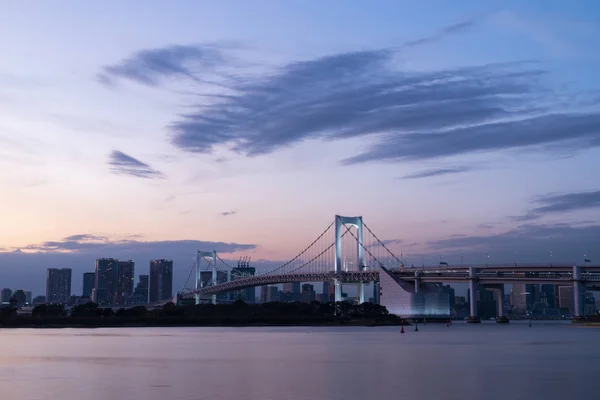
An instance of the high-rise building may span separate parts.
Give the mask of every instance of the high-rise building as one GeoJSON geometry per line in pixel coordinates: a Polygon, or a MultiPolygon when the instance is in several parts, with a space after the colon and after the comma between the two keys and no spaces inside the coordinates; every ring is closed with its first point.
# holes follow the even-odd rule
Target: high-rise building
{"type": "Polygon", "coordinates": [[[87,298],[92,298],[92,294],[95,284],[95,273],[93,272],[87,272],[83,274],[83,284],[82,297],[87,298]]]}
{"type": "Polygon", "coordinates": [[[30,291],[25,291],[26,299],[26,303],[27,305],[31,305],[32,303],[32,292],[30,291]]]}
{"type": "Polygon", "coordinates": [[[151,303],[169,299],[172,298],[172,286],[173,264],[172,260],[154,260],[150,262],[149,291],[149,302],[151,303]]]}
{"type": "Polygon", "coordinates": [[[280,300],[279,292],[279,288],[276,286],[268,286],[267,294],[266,298],[266,302],[276,302],[280,300]]]}
{"type": "Polygon", "coordinates": [[[573,315],[575,314],[575,306],[573,286],[571,285],[566,285],[562,286],[559,286],[559,307],[568,309],[569,313],[573,315]]]}
{"type": "Polygon", "coordinates": [[[51,304],[68,304],[71,293],[71,268],[65,268],[59,269],[55,268],[50,268],[47,270],[46,287],[46,301],[51,304]]]}
{"type": "Polygon", "coordinates": [[[113,302],[115,293],[117,292],[118,270],[118,260],[111,258],[96,259],[95,282],[92,298],[94,302],[101,305],[109,305],[113,302]]]}
{"type": "Polygon", "coordinates": [[[283,291],[286,295],[287,300],[290,301],[300,301],[301,299],[301,283],[299,282],[293,282],[291,283],[284,283],[283,287],[283,291]]]}
{"type": "Polygon", "coordinates": [[[148,303],[149,276],[150,275],[139,275],[139,280],[136,286],[134,291],[134,295],[132,301],[133,304],[144,304],[148,303]]]}
{"type": "Polygon", "coordinates": [[[539,297],[539,289],[538,285],[526,284],[513,284],[512,289],[510,294],[511,296],[510,300],[512,307],[524,312],[532,309],[533,305],[539,297]]]}
{"type": "Polygon", "coordinates": [[[303,284],[302,287],[302,291],[301,298],[303,302],[310,302],[315,301],[316,296],[315,295],[314,286],[310,284],[303,284]]]}
{"type": "Polygon", "coordinates": [[[548,308],[556,308],[556,286],[549,284],[540,285],[540,291],[541,297],[540,301],[546,304],[548,308]]]}
{"type": "Polygon", "coordinates": [[[9,288],[3,288],[0,293],[0,302],[4,304],[8,304],[10,301],[12,294],[12,290],[9,288]]]}
{"type": "MultiPolygon", "coordinates": [[[[241,300],[245,302],[255,302],[255,288],[251,286],[250,288],[233,291],[231,296],[231,300],[241,300]]],[[[254,276],[256,271],[254,267],[244,266],[240,266],[232,268],[230,276],[231,277],[231,281],[243,278],[254,276]]]]}
{"type": "Polygon", "coordinates": [[[261,286],[260,291],[260,300],[259,298],[260,303],[267,303],[268,293],[269,286],[261,286]]]}
{"type": "Polygon", "coordinates": [[[134,261],[131,260],[127,261],[118,261],[117,282],[117,289],[114,295],[113,304],[124,304],[129,302],[130,298],[133,294],[134,290],[134,261]]]}

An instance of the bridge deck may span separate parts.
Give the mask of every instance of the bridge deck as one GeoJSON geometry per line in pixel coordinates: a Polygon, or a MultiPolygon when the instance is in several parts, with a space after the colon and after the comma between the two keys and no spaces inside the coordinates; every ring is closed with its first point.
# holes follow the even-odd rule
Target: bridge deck
{"type": "MultiPolygon", "coordinates": [[[[343,283],[351,283],[379,281],[379,271],[375,270],[348,272],[297,273],[276,275],[262,275],[239,279],[193,291],[183,293],[184,297],[192,296],[196,294],[207,295],[253,287],[295,282],[321,282],[337,280],[343,283]]],[[[477,267],[475,279],[482,284],[522,283],[566,284],[573,281],[573,266],[559,265],[552,265],[516,266],[495,266],[477,267]]],[[[434,283],[447,283],[468,282],[470,278],[468,267],[449,267],[417,268],[407,268],[391,271],[396,277],[408,281],[414,281],[418,272],[420,281],[434,283]]],[[[583,266],[581,270],[581,281],[600,287],[600,266],[583,266]]]]}

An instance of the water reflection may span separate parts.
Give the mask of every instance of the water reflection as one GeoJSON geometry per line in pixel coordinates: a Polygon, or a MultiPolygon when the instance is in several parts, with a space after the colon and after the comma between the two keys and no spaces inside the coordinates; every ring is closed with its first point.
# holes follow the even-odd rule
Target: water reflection
{"type": "Polygon", "coordinates": [[[451,327],[433,324],[419,325],[419,333],[410,328],[401,336],[396,327],[376,328],[186,328],[58,330],[0,330],[0,389],[3,399],[103,399],[111,398],[157,400],[175,396],[179,399],[435,399],[538,399],[587,398],[600,367],[600,347],[595,344],[600,332],[596,329],[580,329],[564,323],[536,323],[530,329],[525,322],[506,325],[487,323],[479,325],[455,324],[451,327]]]}

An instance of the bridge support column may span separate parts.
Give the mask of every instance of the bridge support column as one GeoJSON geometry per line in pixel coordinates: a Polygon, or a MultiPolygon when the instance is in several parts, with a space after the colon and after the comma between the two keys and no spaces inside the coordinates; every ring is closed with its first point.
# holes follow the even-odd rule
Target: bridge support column
{"type": "MultiPolygon", "coordinates": [[[[217,254],[215,249],[211,252],[207,252],[198,250],[197,252],[196,269],[196,283],[195,287],[196,291],[195,300],[195,304],[200,304],[200,296],[197,291],[204,286],[204,285],[201,279],[201,260],[205,257],[210,257],[212,265],[211,282],[210,284],[213,286],[217,284],[217,268],[216,270],[217,254]]],[[[211,297],[213,304],[216,304],[216,294],[211,297]]]]}
{"type": "Polygon", "coordinates": [[[342,284],[339,279],[334,279],[335,298],[335,302],[341,302],[342,300],[342,284]]]}
{"type": "Polygon", "coordinates": [[[358,303],[361,304],[366,302],[365,297],[366,299],[365,292],[366,287],[365,282],[361,282],[357,284],[358,298],[358,303]]]}
{"type": "Polygon", "coordinates": [[[469,298],[470,310],[470,316],[473,318],[477,317],[478,312],[477,301],[477,293],[478,285],[476,279],[476,269],[470,266],[469,271],[469,280],[470,278],[469,284],[470,294],[469,298]]]}
{"type": "MultiPolygon", "coordinates": [[[[342,228],[346,225],[354,225],[357,229],[357,233],[356,237],[357,241],[357,253],[359,269],[361,271],[364,267],[363,228],[362,216],[351,217],[336,215],[335,218],[335,255],[334,272],[337,274],[342,272],[342,235],[343,237],[342,228]]],[[[336,279],[334,280],[335,288],[335,302],[342,301],[342,283],[336,279]]],[[[364,302],[364,287],[360,286],[359,291],[361,293],[359,301],[364,302]]]]}
{"type": "Polygon", "coordinates": [[[504,315],[504,284],[500,284],[500,288],[496,289],[495,290],[497,305],[497,317],[503,317],[504,315]]]}
{"type": "Polygon", "coordinates": [[[419,293],[420,289],[420,271],[415,271],[415,279],[414,283],[415,287],[415,293],[419,293]]]}
{"type": "Polygon", "coordinates": [[[373,295],[374,303],[376,304],[380,304],[379,295],[379,282],[375,281],[373,283],[373,295]]]}
{"type": "Polygon", "coordinates": [[[574,303],[574,307],[575,317],[582,317],[584,313],[584,291],[585,289],[581,281],[581,266],[573,266],[573,287],[574,303]]]}

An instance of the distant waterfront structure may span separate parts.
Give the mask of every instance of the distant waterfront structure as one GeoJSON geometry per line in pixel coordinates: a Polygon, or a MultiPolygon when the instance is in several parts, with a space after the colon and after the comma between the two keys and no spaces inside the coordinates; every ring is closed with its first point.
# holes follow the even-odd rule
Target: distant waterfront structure
{"type": "Polygon", "coordinates": [[[113,304],[122,305],[128,303],[134,291],[134,261],[130,260],[126,261],[118,261],[117,278],[117,285],[115,294],[113,300],[113,304]]]}
{"type": "MultiPolygon", "coordinates": [[[[200,276],[201,286],[204,287],[208,286],[212,284],[212,271],[201,271],[200,276]]],[[[227,272],[223,271],[217,271],[217,284],[224,283],[228,281],[228,276],[227,272]]],[[[217,302],[225,301],[227,298],[227,293],[219,293],[215,296],[217,297],[217,302]]],[[[209,295],[207,296],[201,296],[201,300],[209,300],[213,297],[209,295]]]]}
{"type": "Polygon", "coordinates": [[[447,318],[451,316],[450,307],[450,294],[447,290],[443,290],[435,285],[421,282],[409,282],[398,279],[386,269],[382,267],[380,274],[380,285],[381,291],[380,300],[380,304],[386,307],[390,313],[403,317],[424,318],[447,318]]]}
{"type": "Polygon", "coordinates": [[[100,305],[108,305],[112,304],[117,287],[117,282],[118,260],[111,258],[102,258],[96,260],[95,279],[95,283],[92,298],[94,302],[100,305]]]}
{"type": "Polygon", "coordinates": [[[173,260],[168,260],[161,259],[157,260],[150,261],[149,292],[149,302],[151,303],[166,300],[172,298],[172,287],[173,265],[173,260]]]}
{"type": "Polygon", "coordinates": [[[50,268],[47,270],[46,283],[46,302],[50,304],[68,304],[71,293],[71,268],[65,268],[59,269],[57,268],[50,268]]]}
{"type": "Polygon", "coordinates": [[[85,272],[87,273],[83,273],[83,282],[82,297],[91,299],[95,284],[95,276],[96,276],[95,272],[85,272]]]}
{"type": "Polygon", "coordinates": [[[559,293],[559,307],[562,308],[568,309],[570,314],[574,315],[575,311],[575,306],[573,286],[569,285],[567,285],[558,287],[559,293]]]}
{"type": "Polygon", "coordinates": [[[8,304],[10,301],[12,294],[12,290],[9,288],[3,288],[0,293],[0,302],[3,304],[8,304]]]}
{"type": "Polygon", "coordinates": [[[46,303],[46,297],[42,295],[38,296],[36,296],[32,301],[32,305],[37,305],[46,303]]]}
{"type": "Polygon", "coordinates": [[[316,296],[314,288],[315,287],[311,284],[303,284],[302,287],[301,300],[304,302],[309,303],[316,300],[316,296]]]}
{"type": "Polygon", "coordinates": [[[12,295],[12,298],[16,303],[19,306],[23,306],[27,304],[27,299],[26,294],[24,290],[18,289],[17,291],[16,289],[12,295]]]}
{"type": "MultiPolygon", "coordinates": [[[[250,267],[250,259],[246,257],[240,259],[237,266],[231,269],[230,280],[232,281],[243,278],[254,276],[256,271],[254,267],[250,267]]],[[[231,297],[230,297],[232,301],[241,300],[247,303],[255,301],[255,295],[256,291],[254,287],[238,290],[231,292],[231,297]]]]}
{"type": "Polygon", "coordinates": [[[144,304],[148,303],[149,289],[149,275],[145,274],[146,275],[139,275],[139,279],[137,284],[135,288],[133,298],[131,302],[134,304],[144,304]]]}
{"type": "Polygon", "coordinates": [[[285,295],[286,299],[284,300],[293,302],[296,301],[300,301],[301,297],[301,283],[299,282],[292,282],[290,283],[284,283],[283,286],[283,292],[285,295]]]}
{"type": "Polygon", "coordinates": [[[280,301],[280,292],[278,287],[276,286],[268,286],[267,289],[266,298],[266,302],[275,302],[280,301]]]}

